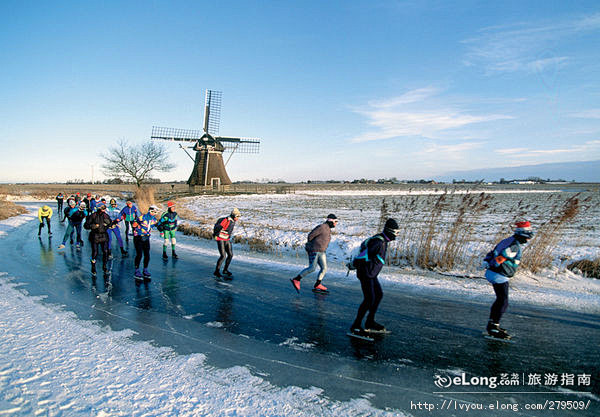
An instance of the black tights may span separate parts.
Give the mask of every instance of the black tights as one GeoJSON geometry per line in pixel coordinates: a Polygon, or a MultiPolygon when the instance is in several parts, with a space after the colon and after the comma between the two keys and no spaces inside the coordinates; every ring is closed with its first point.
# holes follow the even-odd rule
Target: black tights
{"type": "Polygon", "coordinates": [[[96,261],[99,252],[98,249],[99,245],[103,255],[103,265],[105,265],[107,261],[108,257],[108,242],[106,241],[104,242],[97,243],[91,242],[92,250],[92,261],[96,261]]]}
{"type": "Polygon", "coordinates": [[[225,262],[224,271],[227,271],[233,256],[231,241],[223,241],[219,240],[217,242],[220,255],[216,265],[216,270],[219,271],[224,260],[226,255],[227,255],[225,262]]]}
{"type": "Polygon", "coordinates": [[[382,290],[377,278],[359,278],[364,298],[363,301],[359,307],[353,327],[356,326],[360,327],[363,319],[367,311],[369,312],[366,322],[368,328],[368,324],[373,323],[375,315],[383,295],[382,290]]]}
{"type": "Polygon", "coordinates": [[[41,235],[41,231],[44,225],[43,221],[45,220],[48,227],[48,232],[50,235],[51,231],[51,227],[50,218],[46,216],[43,216],[41,221],[39,224],[38,236],[40,233],[41,235]]]}
{"type": "Polygon", "coordinates": [[[148,266],[150,258],[150,242],[149,237],[145,238],[141,236],[134,236],[133,240],[136,252],[135,263],[135,268],[138,269],[143,255],[144,259],[143,266],[145,270],[148,266]]]}
{"type": "Polygon", "coordinates": [[[503,314],[507,309],[509,304],[508,300],[509,288],[509,284],[510,283],[506,282],[501,284],[492,284],[496,295],[496,301],[492,304],[490,314],[490,320],[495,323],[499,323],[501,318],[503,314]]]}

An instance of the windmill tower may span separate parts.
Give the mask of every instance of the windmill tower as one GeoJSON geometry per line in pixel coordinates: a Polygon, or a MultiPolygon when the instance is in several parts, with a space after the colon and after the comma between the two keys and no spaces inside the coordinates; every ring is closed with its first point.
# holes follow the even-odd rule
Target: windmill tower
{"type": "Polygon", "coordinates": [[[194,159],[180,143],[179,145],[194,162],[194,167],[187,182],[191,189],[212,189],[219,190],[224,186],[228,186],[232,183],[226,171],[226,166],[234,153],[259,153],[260,139],[252,138],[240,138],[219,136],[219,130],[222,92],[211,90],[206,90],[203,130],[194,130],[170,128],[153,126],[152,130],[151,139],[195,143],[191,147],[196,153],[194,159]],[[223,156],[225,152],[230,152],[228,159],[224,162],[223,156]]]}

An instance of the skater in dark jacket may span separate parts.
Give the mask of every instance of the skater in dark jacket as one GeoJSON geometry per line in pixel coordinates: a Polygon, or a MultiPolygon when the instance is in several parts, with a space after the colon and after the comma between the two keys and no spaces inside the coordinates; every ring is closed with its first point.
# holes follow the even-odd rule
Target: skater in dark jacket
{"type": "Polygon", "coordinates": [[[108,230],[113,223],[106,211],[106,205],[102,204],[97,206],[97,210],[87,217],[84,226],[85,229],[90,230],[89,238],[92,248],[91,267],[92,275],[96,275],[96,262],[98,254],[98,245],[101,248],[103,256],[103,271],[106,275],[108,273],[107,264],[109,254],[108,245],[109,236],[108,235],[108,230]]]}
{"type": "Polygon", "coordinates": [[[499,327],[500,319],[508,307],[509,283],[509,279],[514,276],[519,266],[522,253],[521,246],[533,237],[533,232],[529,221],[520,221],[515,224],[516,227],[513,236],[505,239],[498,243],[493,250],[488,253],[484,259],[484,265],[486,269],[485,277],[493,286],[496,297],[496,301],[492,304],[488,323],[486,329],[490,336],[503,339],[509,339],[510,336],[505,329],[499,327]]]}
{"type": "Polygon", "coordinates": [[[355,264],[358,278],[360,281],[364,299],[358,309],[357,315],[351,327],[350,332],[356,335],[363,336],[370,333],[385,332],[385,327],[375,321],[375,315],[383,295],[381,287],[377,277],[385,263],[387,248],[389,242],[395,240],[399,232],[399,227],[397,222],[393,219],[388,219],[385,224],[383,231],[367,240],[364,249],[355,259],[355,264]],[[364,328],[362,326],[362,321],[368,310],[364,328]]]}
{"type": "Polygon", "coordinates": [[[337,217],[333,214],[329,214],[324,222],[313,229],[308,235],[305,247],[308,257],[308,267],[301,271],[296,277],[291,280],[292,284],[298,293],[300,290],[300,281],[302,278],[316,270],[317,264],[321,268],[313,289],[318,292],[328,292],[327,288],[321,283],[327,271],[326,251],[331,239],[331,229],[335,228],[338,223],[337,217]]]}
{"type": "Polygon", "coordinates": [[[241,216],[240,211],[236,208],[234,208],[229,216],[220,218],[217,221],[214,228],[213,235],[217,243],[220,256],[217,261],[216,268],[214,274],[217,277],[231,277],[232,273],[228,269],[233,256],[231,240],[233,231],[235,224],[241,216]],[[223,269],[223,273],[221,275],[220,268],[225,259],[225,264],[223,269]]]}
{"type": "Polygon", "coordinates": [[[61,192],[56,196],[57,206],[57,211],[59,214],[59,218],[61,214],[62,213],[64,200],[64,196],[62,192],[61,192]]]}

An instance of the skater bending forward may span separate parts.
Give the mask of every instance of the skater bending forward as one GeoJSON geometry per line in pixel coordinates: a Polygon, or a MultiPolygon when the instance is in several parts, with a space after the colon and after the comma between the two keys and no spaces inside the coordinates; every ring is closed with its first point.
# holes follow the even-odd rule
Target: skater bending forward
{"type": "Polygon", "coordinates": [[[509,283],[509,279],[514,276],[519,266],[522,253],[521,245],[525,244],[534,235],[529,221],[522,221],[515,224],[516,228],[514,232],[513,236],[507,238],[498,243],[493,250],[488,253],[484,259],[484,265],[486,269],[485,277],[493,286],[494,291],[496,295],[496,299],[491,308],[489,319],[486,330],[490,336],[503,339],[509,339],[510,336],[505,329],[499,327],[500,320],[503,314],[508,308],[509,283]]]}
{"type": "Polygon", "coordinates": [[[220,256],[217,261],[216,268],[214,274],[217,277],[231,277],[232,273],[228,270],[233,256],[231,241],[232,234],[235,224],[241,216],[240,211],[236,208],[234,208],[229,216],[220,218],[217,221],[214,227],[213,235],[217,243],[220,256]],[[222,274],[220,271],[221,265],[225,259],[225,263],[222,274]]]}
{"type": "Polygon", "coordinates": [[[375,315],[383,295],[381,287],[377,277],[385,263],[387,248],[389,242],[395,240],[399,232],[399,226],[395,219],[388,219],[382,232],[366,240],[361,247],[364,247],[360,254],[355,258],[357,276],[360,281],[364,299],[358,309],[357,315],[351,327],[350,332],[357,335],[364,335],[369,333],[386,332],[385,327],[375,321],[375,315]],[[362,326],[363,317],[368,312],[364,328],[362,326]]]}

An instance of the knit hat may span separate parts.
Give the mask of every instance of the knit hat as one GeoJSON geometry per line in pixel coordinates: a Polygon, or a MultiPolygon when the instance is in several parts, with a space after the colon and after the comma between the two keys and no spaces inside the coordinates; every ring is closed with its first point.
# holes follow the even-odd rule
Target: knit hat
{"type": "Polygon", "coordinates": [[[236,217],[241,217],[241,214],[238,208],[233,208],[231,212],[231,217],[235,218],[236,217]]]}
{"type": "Polygon", "coordinates": [[[528,221],[519,221],[515,223],[515,228],[516,226],[514,233],[515,235],[522,236],[528,239],[532,237],[534,233],[533,233],[530,222],[528,221]]]}
{"type": "Polygon", "coordinates": [[[395,219],[389,218],[385,223],[383,232],[389,237],[391,238],[391,237],[395,238],[399,233],[400,232],[398,223],[395,219]]]}
{"type": "Polygon", "coordinates": [[[154,211],[154,212],[158,212],[159,210],[157,206],[155,205],[151,205],[149,208],[149,212],[154,211]]]}
{"type": "Polygon", "coordinates": [[[86,203],[82,201],[81,203],[80,201],[79,207],[81,208],[85,208],[87,207],[86,203]]]}
{"type": "Polygon", "coordinates": [[[174,206],[176,204],[172,201],[168,201],[167,206],[169,208],[174,206]]]}
{"type": "Polygon", "coordinates": [[[336,220],[338,219],[336,215],[334,214],[329,214],[327,217],[328,220],[336,220]]]}

